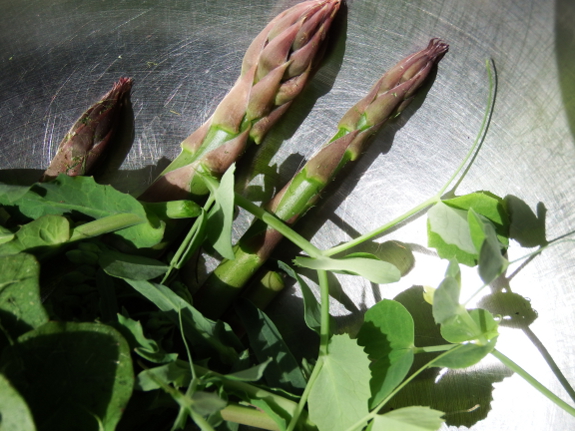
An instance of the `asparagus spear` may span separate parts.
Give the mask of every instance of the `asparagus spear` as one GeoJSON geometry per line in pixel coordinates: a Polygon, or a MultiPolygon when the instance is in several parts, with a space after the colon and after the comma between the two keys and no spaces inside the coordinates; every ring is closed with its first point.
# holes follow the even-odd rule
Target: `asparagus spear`
{"type": "MultiPolygon", "coordinates": [[[[292,225],[308,210],[314,205],[323,190],[346,163],[357,159],[365,148],[368,139],[388,120],[396,116],[407,106],[430,72],[448,50],[448,45],[437,39],[432,39],[427,48],[404,59],[381,77],[366,96],[347,112],[339,122],[337,132],[303,167],[282,190],[277,193],[264,208],[286,223],[292,225]]],[[[256,220],[234,248],[235,259],[223,261],[208,278],[198,293],[196,303],[206,316],[217,319],[226,310],[248,280],[267,259],[282,237],[277,231],[269,227],[262,221],[256,220]]]]}
{"type": "Polygon", "coordinates": [[[260,143],[268,130],[280,118],[300,92],[313,71],[323,51],[323,42],[340,4],[340,0],[312,0],[300,3],[275,17],[255,39],[249,47],[244,57],[240,76],[231,90],[221,102],[209,120],[182,142],[182,153],[168,166],[160,176],[139,198],[145,201],[162,201],[189,198],[199,198],[209,192],[200,176],[207,175],[218,178],[241,156],[250,142],[260,143]]]}
{"type": "Polygon", "coordinates": [[[124,105],[128,101],[133,82],[131,78],[122,77],[109,92],[82,114],[69,131],[59,145],[57,152],[47,169],[41,177],[41,181],[46,181],[54,178],[62,173],[72,176],[87,175],[101,159],[114,136],[119,125],[118,119],[124,105]]]}

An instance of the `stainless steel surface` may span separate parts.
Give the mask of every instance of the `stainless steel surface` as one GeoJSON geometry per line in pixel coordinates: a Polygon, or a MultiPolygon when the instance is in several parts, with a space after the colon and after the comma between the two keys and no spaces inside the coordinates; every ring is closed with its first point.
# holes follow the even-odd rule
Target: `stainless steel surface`
{"type": "MultiPolygon", "coordinates": [[[[328,60],[285,120],[271,133],[256,157],[263,163],[278,164],[280,183],[331,134],[339,117],[366,91],[383,71],[401,58],[425,46],[431,37],[441,37],[450,43],[450,51],[442,61],[434,83],[423,102],[421,98],[399,120],[378,135],[367,153],[321,206],[328,220],[312,217],[303,223],[303,232],[324,248],[381,225],[435,193],[459,164],[478,131],[485,107],[488,87],[485,59],[494,58],[499,80],[496,108],[486,141],[458,193],[485,189],[522,199],[534,210],[544,204],[548,240],[575,229],[575,3],[571,0],[350,0],[328,60]]],[[[2,180],[22,181],[35,180],[51,159],[59,142],[73,121],[123,74],[136,80],[132,97],[134,120],[133,144],[119,170],[109,169],[104,180],[134,194],[149,183],[160,167],[179,153],[179,142],[206,119],[235,80],[245,48],[272,16],[296,2],[292,0],[167,0],[86,1],[72,0],[0,0],[0,164],[2,180]]],[[[575,253],[572,242],[550,248],[522,269],[509,281],[512,291],[529,299],[538,316],[528,328],[540,339],[570,382],[575,385],[575,253]]],[[[489,394],[494,380],[493,401],[486,418],[474,424],[472,430],[575,430],[575,421],[515,375],[501,375],[495,361],[488,358],[470,371],[447,373],[437,384],[457,380],[461,394],[481,389],[489,394]]],[[[341,284],[350,301],[333,301],[333,309],[343,323],[351,326],[364,309],[381,297],[391,298],[413,285],[437,285],[446,267],[426,250],[425,220],[421,217],[377,241],[399,240],[413,246],[416,267],[397,284],[376,288],[355,277],[341,277],[341,284]]],[[[521,328],[503,327],[497,347],[567,401],[568,396],[533,343],[521,328]]],[[[463,275],[470,292],[479,285],[471,270],[463,275]]],[[[296,300],[297,292],[291,291],[281,299],[286,305],[296,300]]],[[[514,243],[509,251],[512,259],[525,253],[514,243]]]]}

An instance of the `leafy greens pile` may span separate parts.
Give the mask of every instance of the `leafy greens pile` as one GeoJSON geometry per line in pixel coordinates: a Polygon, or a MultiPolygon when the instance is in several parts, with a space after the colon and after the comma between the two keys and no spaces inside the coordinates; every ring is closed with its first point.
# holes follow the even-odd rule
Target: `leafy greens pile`
{"type": "MultiPolygon", "coordinates": [[[[163,202],[146,202],[97,182],[91,177],[60,175],[53,180],[26,186],[0,184],[0,425],[9,430],[155,430],[170,429],[237,430],[242,424],[268,430],[438,430],[442,425],[444,412],[422,405],[389,406],[426,371],[433,368],[464,369],[492,355],[573,416],[575,409],[550,392],[495,348],[502,317],[482,308],[468,308],[460,293],[463,281],[460,264],[476,268],[485,288],[504,273],[511,263],[505,258],[514,221],[513,202],[484,191],[458,196],[455,191],[484,136],[491,114],[495,88],[490,74],[491,90],[482,129],[467,157],[441,191],[403,215],[373,231],[331,249],[319,250],[278,218],[235,192],[233,164],[218,181],[208,175],[201,178],[209,195],[202,205],[186,199],[163,202]],[[223,320],[206,318],[195,305],[182,268],[201,248],[219,256],[233,256],[231,236],[235,204],[246,210],[303,250],[291,263],[277,262],[278,268],[297,283],[304,299],[304,321],[319,338],[318,356],[298,360],[270,317],[246,298],[239,298],[223,320]],[[419,307],[427,312],[427,322],[398,300],[383,299],[365,312],[363,323],[357,332],[336,332],[329,308],[329,273],[353,274],[379,284],[396,282],[403,274],[395,265],[367,252],[350,251],[426,210],[428,223],[428,242],[445,264],[445,277],[438,287],[418,291],[419,307]],[[431,345],[415,345],[418,324],[438,331],[431,345]],[[298,269],[316,271],[320,299],[298,269]],[[165,249],[172,230],[184,232],[177,244],[165,249]]],[[[555,241],[544,241],[536,254],[555,241]]]]}

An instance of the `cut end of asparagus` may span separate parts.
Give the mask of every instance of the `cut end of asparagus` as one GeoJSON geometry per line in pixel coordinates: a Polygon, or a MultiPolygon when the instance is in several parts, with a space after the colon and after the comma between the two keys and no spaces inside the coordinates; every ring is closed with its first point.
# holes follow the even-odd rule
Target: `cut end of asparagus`
{"type": "Polygon", "coordinates": [[[132,78],[122,77],[116,82],[111,90],[81,115],[60,143],[56,154],[40,180],[45,181],[55,178],[60,174],[65,174],[70,176],[87,175],[99,163],[104,156],[119,126],[119,120],[123,108],[128,101],[133,83],[132,78]]]}

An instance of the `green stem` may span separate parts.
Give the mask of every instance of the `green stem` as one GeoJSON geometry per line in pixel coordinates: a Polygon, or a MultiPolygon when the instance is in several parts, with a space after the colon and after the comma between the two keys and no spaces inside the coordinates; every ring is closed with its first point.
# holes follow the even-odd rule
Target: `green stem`
{"type": "Polygon", "coordinates": [[[262,429],[273,431],[280,431],[280,429],[276,423],[265,413],[257,409],[234,404],[230,404],[219,412],[224,420],[262,429]]]}
{"type": "Polygon", "coordinates": [[[558,406],[571,415],[575,417],[575,408],[565,402],[553,393],[517,364],[496,349],[491,352],[491,354],[501,361],[504,365],[520,376],[536,389],[542,394],[558,406]]]}
{"type": "Polygon", "coordinates": [[[308,399],[312,388],[322,368],[324,363],[324,359],[320,356],[315,364],[309,379],[302,395],[291,419],[286,431],[293,431],[298,422],[299,418],[303,411],[308,399]]]}
{"type": "Polygon", "coordinates": [[[194,368],[196,372],[197,376],[213,375],[218,377],[225,388],[232,390],[238,391],[245,394],[252,399],[260,399],[264,400],[275,410],[280,410],[290,415],[293,415],[297,408],[298,404],[293,401],[252,385],[245,382],[227,378],[223,375],[194,364],[194,368]]]}
{"type": "Polygon", "coordinates": [[[192,418],[195,423],[199,426],[202,431],[215,431],[215,430],[204,417],[197,413],[192,409],[190,407],[189,411],[192,418]]]}
{"type": "Polygon", "coordinates": [[[459,345],[457,344],[446,344],[444,345],[429,346],[421,347],[414,347],[413,350],[414,354],[423,353],[429,353],[434,352],[447,351],[459,345]]]}
{"type": "Polygon", "coordinates": [[[320,344],[319,349],[318,360],[315,365],[298,404],[298,406],[290,422],[286,431],[293,431],[306,404],[312,388],[323,366],[324,358],[328,353],[328,347],[330,335],[329,295],[329,287],[327,273],[325,270],[317,270],[320,288],[321,310],[320,344]]]}
{"type": "Polygon", "coordinates": [[[139,215],[131,213],[124,213],[122,214],[116,214],[104,217],[78,226],[73,229],[69,242],[77,241],[102,235],[111,232],[133,226],[145,222],[139,215]]]}
{"type": "Polygon", "coordinates": [[[213,204],[215,200],[213,193],[211,193],[203,207],[204,211],[203,213],[201,212],[186,234],[186,236],[176,251],[170,262],[169,268],[162,280],[161,284],[165,284],[174,269],[180,269],[189,256],[194,250],[190,250],[191,245],[200,228],[201,223],[203,223],[203,218],[207,213],[213,204]]]}
{"type": "Polygon", "coordinates": [[[465,169],[458,180],[448,193],[453,194],[469,170],[478,152],[484,141],[494,108],[497,85],[497,78],[491,61],[487,60],[486,62],[486,66],[488,74],[489,88],[487,104],[479,131],[472,146],[463,161],[442,189],[440,190],[439,195],[442,196],[450,185],[464,168],[465,166],[465,169]]]}
{"type": "Polygon", "coordinates": [[[430,198],[398,217],[374,230],[347,242],[331,248],[323,252],[323,256],[332,256],[350,249],[362,243],[378,236],[402,222],[430,206],[440,201],[440,195],[438,194],[430,198]]]}
{"type": "Polygon", "coordinates": [[[320,342],[319,353],[319,357],[326,356],[328,353],[328,347],[330,336],[329,292],[329,282],[327,276],[327,271],[323,270],[317,270],[320,290],[321,310],[320,342]]]}
{"type": "Polygon", "coordinates": [[[239,194],[235,194],[235,203],[239,206],[252,214],[256,217],[260,219],[273,229],[277,231],[283,236],[299,247],[303,251],[312,257],[318,257],[322,255],[322,251],[309,242],[309,241],[300,235],[275,216],[261,208],[239,194]]]}
{"type": "MultiPolygon", "coordinates": [[[[187,352],[191,375],[191,381],[186,391],[185,396],[187,399],[191,399],[196,390],[198,382],[197,376],[193,364],[193,359],[184,332],[182,320],[182,309],[178,309],[179,326],[181,337],[187,352]]],[[[206,422],[202,416],[193,411],[192,407],[183,407],[181,405],[173,427],[175,429],[183,429],[186,423],[188,414],[189,414],[199,427],[203,430],[212,430],[211,426],[206,422]],[[204,425],[206,425],[210,428],[205,428],[204,425]]]]}

